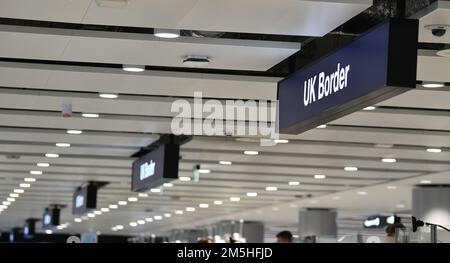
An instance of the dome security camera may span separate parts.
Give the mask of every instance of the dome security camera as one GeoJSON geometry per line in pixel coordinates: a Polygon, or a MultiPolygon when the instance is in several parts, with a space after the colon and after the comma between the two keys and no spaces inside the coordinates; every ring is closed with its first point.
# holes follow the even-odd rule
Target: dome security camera
{"type": "Polygon", "coordinates": [[[450,25],[438,24],[434,24],[432,25],[428,25],[424,27],[429,30],[430,30],[432,34],[436,37],[441,37],[445,35],[447,31],[447,29],[450,29],[450,25]]]}

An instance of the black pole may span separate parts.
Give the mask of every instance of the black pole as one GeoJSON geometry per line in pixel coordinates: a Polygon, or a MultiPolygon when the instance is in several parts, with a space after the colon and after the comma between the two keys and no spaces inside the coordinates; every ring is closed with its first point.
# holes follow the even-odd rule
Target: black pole
{"type": "Polygon", "coordinates": [[[396,17],[399,18],[406,18],[406,0],[397,0],[396,3],[396,17]]]}

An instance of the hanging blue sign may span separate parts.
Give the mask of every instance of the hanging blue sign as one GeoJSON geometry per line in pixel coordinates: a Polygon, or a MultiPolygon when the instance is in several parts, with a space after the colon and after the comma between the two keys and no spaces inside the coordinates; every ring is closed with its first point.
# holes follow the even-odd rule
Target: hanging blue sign
{"type": "Polygon", "coordinates": [[[416,87],[417,50],[418,36],[418,22],[414,20],[393,19],[378,26],[337,51],[300,70],[278,83],[279,117],[280,132],[288,134],[298,134],[346,115],[377,103],[416,87]]]}

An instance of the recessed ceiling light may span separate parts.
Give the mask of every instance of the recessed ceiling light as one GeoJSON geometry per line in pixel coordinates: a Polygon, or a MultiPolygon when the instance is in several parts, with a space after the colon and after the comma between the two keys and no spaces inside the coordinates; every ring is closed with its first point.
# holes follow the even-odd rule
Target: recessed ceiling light
{"type": "Polygon", "coordinates": [[[89,213],[86,215],[90,218],[94,218],[96,215],[93,213],[89,213]]]}
{"type": "Polygon", "coordinates": [[[140,225],[142,225],[146,223],[145,220],[139,220],[136,222],[140,225]]]}
{"type": "Polygon", "coordinates": [[[155,193],[160,193],[161,191],[161,189],[159,188],[154,188],[150,189],[150,192],[155,193]]]}
{"type": "Polygon", "coordinates": [[[182,215],[184,212],[181,210],[177,210],[176,209],[175,214],[180,215],[182,215]]]}
{"type": "Polygon", "coordinates": [[[316,204],[319,202],[316,200],[310,200],[309,204],[310,203],[312,204],[316,204]]]}
{"type": "Polygon", "coordinates": [[[292,186],[296,186],[300,185],[300,182],[296,181],[292,181],[288,182],[288,185],[292,186]]]}
{"type": "Polygon", "coordinates": [[[314,178],[320,180],[327,178],[326,177],[326,175],[316,174],[318,175],[314,175],[314,178]]]}
{"type": "Polygon", "coordinates": [[[132,227],[136,227],[138,224],[135,222],[131,222],[128,224],[132,227]]]}
{"type": "Polygon", "coordinates": [[[99,116],[99,114],[93,113],[82,113],[82,117],[87,118],[98,118],[99,116]]]}
{"type": "Polygon", "coordinates": [[[24,190],[22,189],[14,189],[13,191],[14,193],[18,193],[19,194],[24,193],[24,190]]]}
{"type": "Polygon", "coordinates": [[[33,170],[29,172],[31,173],[29,174],[36,175],[41,175],[44,173],[41,171],[33,170]]]}
{"type": "Polygon", "coordinates": [[[445,83],[439,82],[430,82],[424,81],[422,84],[423,87],[426,88],[441,88],[445,86],[445,83]]]}
{"type": "Polygon", "coordinates": [[[143,198],[148,197],[148,194],[146,193],[139,193],[138,196],[139,197],[143,198]]]}
{"type": "Polygon", "coordinates": [[[32,186],[30,184],[26,183],[23,183],[19,184],[19,187],[24,188],[29,188],[32,186]]]}
{"type": "Polygon", "coordinates": [[[24,178],[24,181],[27,182],[34,182],[37,180],[34,178],[24,178]]]}
{"type": "Polygon", "coordinates": [[[127,202],[125,201],[120,201],[119,200],[118,205],[123,205],[121,206],[127,205],[127,202]]]}
{"type": "Polygon", "coordinates": [[[49,235],[53,234],[53,231],[48,229],[44,231],[46,232],[45,233],[49,235]]]}
{"type": "Polygon", "coordinates": [[[196,209],[193,207],[186,207],[186,211],[189,212],[194,212],[196,209]]]}
{"type": "Polygon", "coordinates": [[[101,211],[105,213],[110,211],[110,209],[108,208],[101,208],[101,211]]]}
{"type": "Polygon", "coordinates": [[[109,8],[122,8],[126,7],[129,3],[130,0],[95,0],[96,4],[100,7],[109,8]]]}
{"type": "Polygon", "coordinates": [[[258,151],[248,150],[243,152],[245,153],[243,154],[248,155],[257,155],[260,153],[258,151]]]}
{"type": "Polygon", "coordinates": [[[358,171],[358,168],[356,167],[344,167],[344,170],[349,172],[353,172],[358,171]]]}
{"type": "Polygon", "coordinates": [[[108,208],[112,209],[116,209],[119,207],[116,205],[112,204],[108,206],[110,207],[108,208]]]}
{"type": "Polygon", "coordinates": [[[6,200],[9,202],[15,202],[16,199],[11,197],[8,197],[6,200]]]}
{"type": "Polygon", "coordinates": [[[387,163],[395,163],[398,161],[394,158],[384,158],[383,157],[382,162],[387,163]]]}
{"type": "Polygon", "coordinates": [[[209,57],[205,56],[188,56],[184,57],[182,62],[183,66],[190,67],[201,67],[209,65],[211,61],[209,57]]]}
{"type": "Polygon", "coordinates": [[[220,161],[219,163],[222,165],[232,165],[232,162],[230,161],[220,161]]]}
{"type": "Polygon", "coordinates": [[[136,65],[124,64],[122,68],[123,68],[124,71],[131,72],[144,72],[145,70],[145,66],[141,65],[136,65]]]}
{"type": "Polygon", "coordinates": [[[181,181],[191,181],[191,178],[186,176],[180,176],[178,179],[181,181]]]}
{"type": "Polygon", "coordinates": [[[375,144],[374,147],[377,148],[389,149],[394,147],[394,145],[392,144],[375,144]]]}
{"type": "Polygon", "coordinates": [[[48,163],[37,163],[37,166],[40,167],[48,167],[51,165],[48,163]]]}
{"type": "Polygon", "coordinates": [[[339,196],[333,196],[332,199],[335,200],[339,200],[342,198],[339,196]]]}
{"type": "Polygon", "coordinates": [[[164,217],[169,218],[173,217],[172,216],[170,213],[166,213],[165,212],[164,217]]]}
{"type": "Polygon", "coordinates": [[[1,203],[5,206],[8,206],[12,204],[8,201],[4,201],[1,203]]]}
{"type": "Polygon", "coordinates": [[[289,143],[289,140],[285,139],[277,139],[273,140],[275,143],[280,144],[285,144],[289,143]]]}
{"type": "Polygon", "coordinates": [[[58,158],[59,156],[59,154],[49,153],[48,153],[44,155],[48,158],[58,158]]]}
{"type": "Polygon", "coordinates": [[[154,216],[154,219],[157,220],[161,220],[164,218],[162,216],[158,215],[154,216]]]}
{"type": "Polygon", "coordinates": [[[230,197],[230,199],[229,200],[233,202],[239,202],[240,200],[240,198],[238,197],[230,197]]]}
{"type": "Polygon", "coordinates": [[[97,210],[93,212],[95,213],[93,214],[97,215],[101,215],[103,213],[101,211],[97,210]]]}
{"type": "Polygon", "coordinates": [[[83,133],[81,130],[67,130],[67,134],[75,135],[79,135],[83,133]]]}
{"type": "Polygon", "coordinates": [[[124,226],[122,225],[118,225],[115,227],[119,230],[123,230],[124,228],[124,226]]]}
{"type": "Polygon", "coordinates": [[[167,188],[173,187],[173,184],[171,183],[164,183],[163,186],[167,188]]]}
{"type": "Polygon", "coordinates": [[[391,185],[390,185],[386,187],[388,190],[396,190],[397,188],[397,186],[391,185]]]}
{"type": "Polygon", "coordinates": [[[218,205],[222,205],[223,203],[223,201],[217,200],[213,202],[215,203],[213,204],[218,205]]]}
{"type": "Polygon", "coordinates": [[[13,193],[9,194],[9,196],[13,198],[18,198],[19,196],[19,194],[13,193]]]}
{"type": "Polygon", "coordinates": [[[363,109],[365,111],[372,111],[376,109],[376,107],[372,106],[370,106],[363,109]]]}
{"type": "Polygon", "coordinates": [[[254,192],[249,192],[245,194],[249,197],[254,197],[258,196],[258,193],[254,192]]]}
{"type": "Polygon", "coordinates": [[[399,208],[405,208],[405,204],[397,204],[396,207],[399,208]]]}
{"type": "Polygon", "coordinates": [[[119,97],[119,95],[111,93],[99,93],[99,97],[106,99],[115,99],[119,97]]]}
{"type": "Polygon", "coordinates": [[[430,184],[433,182],[430,180],[421,180],[420,183],[423,184],[430,184]]]}
{"type": "Polygon", "coordinates": [[[208,208],[209,206],[209,204],[199,204],[199,207],[202,208],[208,208]]]}
{"type": "Polygon", "coordinates": [[[277,187],[271,186],[267,186],[266,189],[266,191],[276,191],[279,189],[277,187]]]}
{"type": "Polygon", "coordinates": [[[68,143],[56,143],[56,146],[59,147],[66,148],[72,146],[68,143]]]}
{"type": "Polygon", "coordinates": [[[211,171],[207,169],[200,169],[197,171],[201,174],[209,174],[211,171]]]}
{"type": "Polygon", "coordinates": [[[112,227],[111,230],[115,232],[116,231],[117,231],[119,230],[115,227],[112,227]]]}
{"type": "Polygon", "coordinates": [[[296,208],[299,206],[296,204],[290,204],[289,206],[292,208],[296,208]]]}
{"type": "Polygon", "coordinates": [[[367,195],[367,192],[363,191],[358,191],[357,194],[360,195],[367,195]]]}
{"type": "Polygon", "coordinates": [[[317,129],[323,129],[327,128],[327,125],[324,124],[322,125],[317,126],[317,129]]]}
{"type": "Polygon", "coordinates": [[[134,197],[129,197],[128,200],[130,202],[137,202],[138,200],[138,198],[134,197]]]}
{"type": "Polygon", "coordinates": [[[88,220],[90,218],[86,216],[85,216],[80,217],[84,220],[88,220]]]}
{"type": "Polygon", "coordinates": [[[177,38],[180,36],[180,30],[172,29],[165,29],[155,28],[154,31],[154,35],[157,37],[162,38],[166,38],[170,39],[177,38]]]}
{"type": "Polygon", "coordinates": [[[440,50],[436,52],[437,55],[443,57],[450,58],[450,49],[442,49],[444,50],[440,50]]]}
{"type": "Polygon", "coordinates": [[[149,218],[145,218],[145,221],[148,222],[153,222],[154,221],[153,218],[147,217],[149,218]]]}
{"type": "Polygon", "coordinates": [[[438,148],[429,148],[428,147],[427,152],[434,153],[441,153],[442,151],[442,149],[438,148]]]}
{"type": "Polygon", "coordinates": [[[80,218],[74,218],[74,222],[81,223],[82,221],[82,219],[80,218]]]}

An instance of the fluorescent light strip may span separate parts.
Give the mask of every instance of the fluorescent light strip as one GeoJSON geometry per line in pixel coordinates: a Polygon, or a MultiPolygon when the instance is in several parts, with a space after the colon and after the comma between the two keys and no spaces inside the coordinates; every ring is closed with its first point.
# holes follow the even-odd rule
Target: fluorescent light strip
{"type": "Polygon", "coordinates": [[[75,135],[79,135],[83,133],[81,130],[67,130],[67,134],[75,135]]]}

